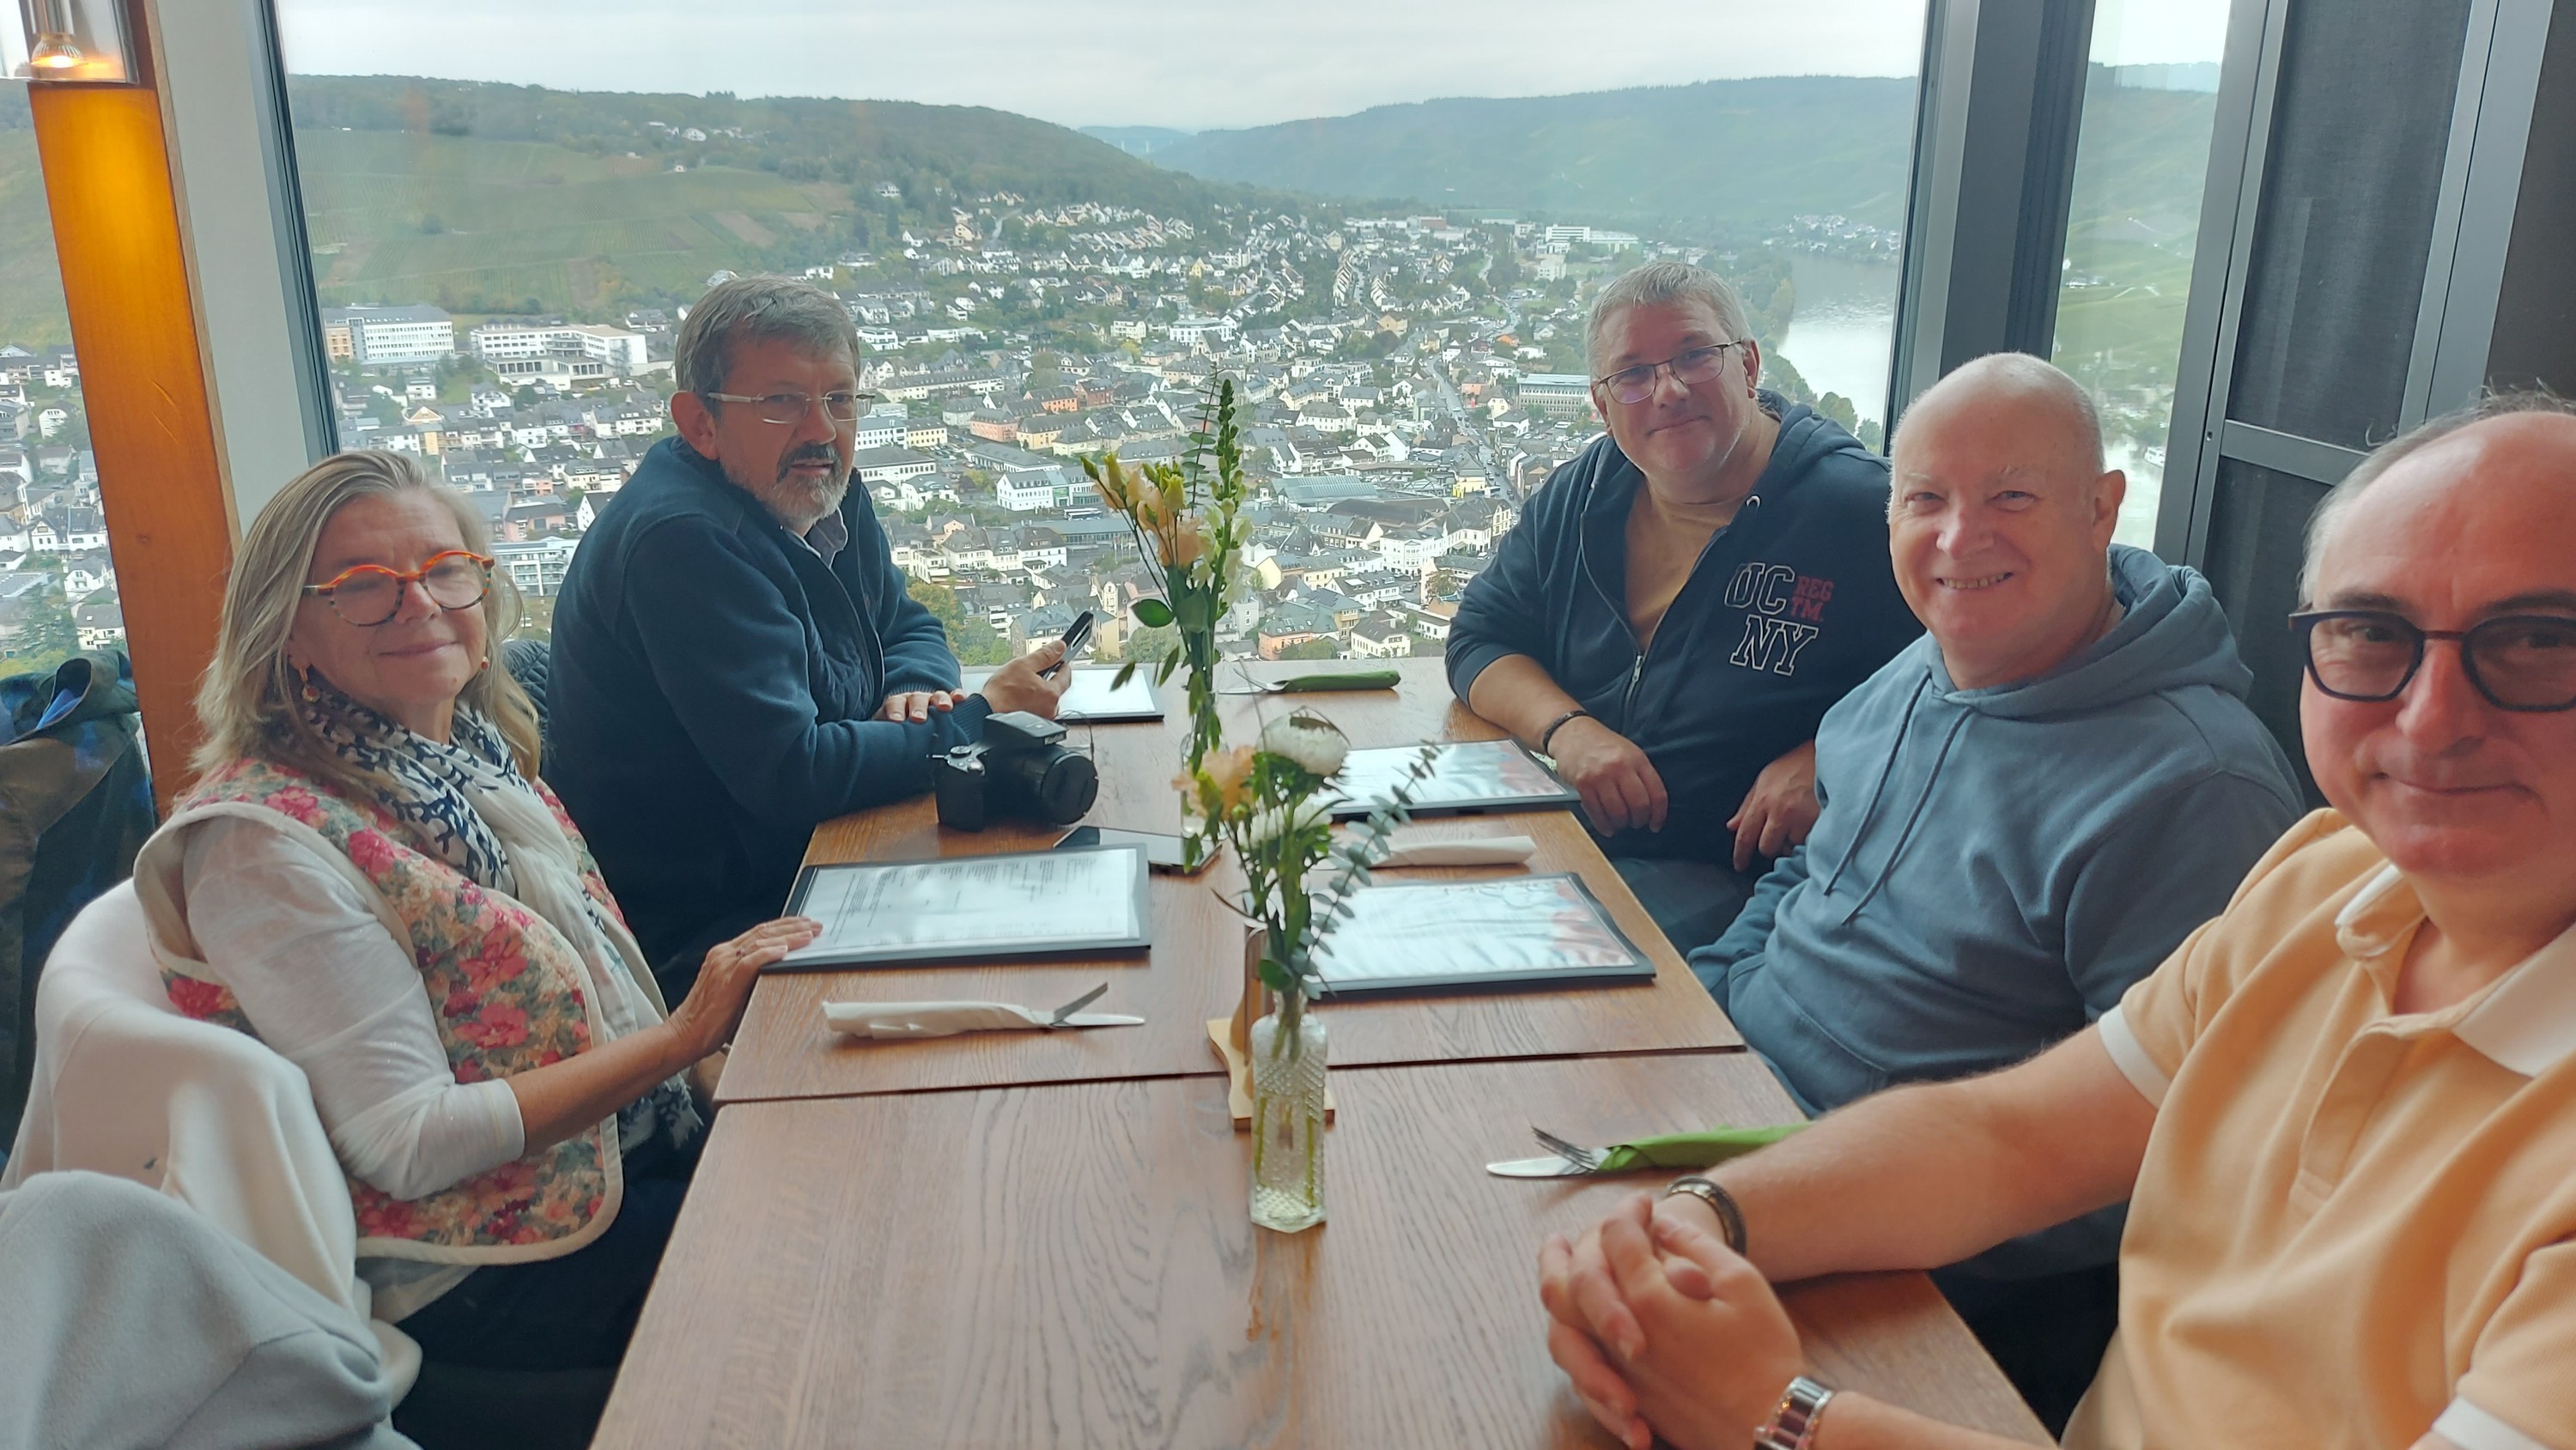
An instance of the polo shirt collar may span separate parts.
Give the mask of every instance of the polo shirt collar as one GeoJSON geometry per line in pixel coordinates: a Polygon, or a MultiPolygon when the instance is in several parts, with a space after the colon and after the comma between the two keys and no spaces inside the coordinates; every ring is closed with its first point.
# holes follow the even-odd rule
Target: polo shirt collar
{"type": "MultiPolygon", "coordinates": [[[[2534,1077],[2576,1054],[2576,928],[2571,928],[2505,973],[2450,1029],[2459,1040],[2504,1068],[2534,1077]]],[[[2338,946],[2380,979],[2384,990],[2393,990],[2395,962],[2380,963],[2424,919],[2421,904],[2395,864],[2389,864],[2362,887],[2335,918],[2338,946]]]]}

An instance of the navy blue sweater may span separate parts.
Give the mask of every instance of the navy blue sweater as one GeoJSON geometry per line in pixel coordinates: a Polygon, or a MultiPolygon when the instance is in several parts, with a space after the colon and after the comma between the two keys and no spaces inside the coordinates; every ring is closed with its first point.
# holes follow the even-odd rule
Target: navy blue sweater
{"type": "Polygon", "coordinates": [[[890,691],[956,688],[960,669],[938,620],[909,596],[864,488],[852,486],[841,511],[850,539],[829,564],[705,459],[674,438],[657,445],[580,544],[555,607],[549,711],[552,783],[582,830],[649,959],[687,978],[704,948],[780,912],[814,825],[833,816],[927,790],[929,756],[978,733],[988,706],[979,695],[922,725],[870,719],[890,691]]]}
{"type": "Polygon", "coordinates": [[[1764,391],[1762,405],[1781,421],[1771,459],[1732,523],[1712,537],[1642,657],[1625,611],[1625,528],[1642,475],[1606,434],[1554,473],[1466,591],[1447,643],[1447,671],[1462,702],[1481,671],[1505,655],[1529,655],[1579,704],[1644,750],[1667,788],[1671,808],[1663,832],[1625,831],[1604,844],[1612,855],[1729,860],[1734,838],[1725,828],[1763,767],[1812,737],[1825,711],[1918,636],[1921,628],[1895,586],[1887,547],[1888,464],[1827,418],[1764,391]]]}

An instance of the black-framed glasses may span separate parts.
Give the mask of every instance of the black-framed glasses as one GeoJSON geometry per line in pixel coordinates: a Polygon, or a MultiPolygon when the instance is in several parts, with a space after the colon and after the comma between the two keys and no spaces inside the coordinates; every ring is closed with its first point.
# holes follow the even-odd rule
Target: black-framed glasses
{"type": "Polygon", "coordinates": [[[817,398],[806,394],[786,392],[754,396],[702,391],[698,396],[721,402],[748,405],[761,421],[782,426],[800,425],[815,406],[820,405],[828,419],[837,424],[852,423],[859,417],[861,401],[874,399],[875,393],[835,391],[817,398]]]}
{"type": "Polygon", "coordinates": [[[1686,386],[1708,381],[1719,374],[1728,350],[1742,345],[1745,340],[1739,340],[1687,349],[1661,362],[1631,366],[1594,380],[1594,386],[1606,391],[1610,397],[1621,404],[1632,405],[1645,401],[1653,395],[1659,371],[1669,370],[1676,380],[1686,386]]]}
{"type": "Polygon", "coordinates": [[[346,569],[326,583],[303,585],[302,594],[323,598],[345,623],[358,627],[375,627],[390,621],[401,609],[409,584],[419,583],[434,605],[449,612],[481,603],[489,591],[493,559],[469,551],[451,550],[431,555],[416,571],[398,571],[382,565],[362,564],[346,569]]]}
{"type": "Polygon", "coordinates": [[[2303,636],[2308,673],[2321,691],[2338,699],[2380,703],[2398,697],[2422,666],[2428,640],[2457,642],[2462,652],[2464,670],[2473,687],[2494,706],[2508,711],[2552,712],[2576,709],[2576,618],[2548,615],[2509,615],[2488,619],[2464,631],[2425,630],[2394,612],[2371,610],[2329,610],[2292,613],[2288,623],[2303,636]]]}

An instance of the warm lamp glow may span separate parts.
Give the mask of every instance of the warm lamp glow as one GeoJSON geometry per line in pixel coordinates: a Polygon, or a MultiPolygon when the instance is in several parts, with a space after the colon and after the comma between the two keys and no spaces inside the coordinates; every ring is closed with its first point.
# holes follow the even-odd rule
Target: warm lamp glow
{"type": "Polygon", "coordinates": [[[129,60],[123,0],[22,0],[20,7],[25,49],[14,74],[32,81],[60,83],[133,83],[139,78],[129,60]]]}
{"type": "Polygon", "coordinates": [[[28,64],[31,69],[40,72],[66,72],[80,67],[86,58],[76,43],[67,35],[57,32],[42,34],[30,50],[28,64]]]}

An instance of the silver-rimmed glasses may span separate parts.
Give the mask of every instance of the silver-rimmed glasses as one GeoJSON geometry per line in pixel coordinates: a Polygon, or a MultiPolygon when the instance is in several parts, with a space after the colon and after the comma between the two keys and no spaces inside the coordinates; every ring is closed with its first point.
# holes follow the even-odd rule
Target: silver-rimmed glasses
{"type": "Polygon", "coordinates": [[[1631,366],[1594,380],[1594,387],[1601,390],[1618,403],[1632,405],[1646,401],[1653,394],[1659,372],[1669,370],[1676,380],[1686,386],[1708,381],[1719,374],[1728,350],[1743,345],[1744,339],[1689,348],[1661,362],[1631,366]]]}
{"type": "Polygon", "coordinates": [[[761,421],[782,426],[800,425],[815,406],[821,406],[827,418],[836,424],[848,424],[858,419],[861,401],[873,399],[877,395],[866,392],[834,391],[818,398],[801,393],[785,392],[762,395],[737,395],[710,391],[699,393],[700,397],[720,402],[748,405],[761,421]]]}

